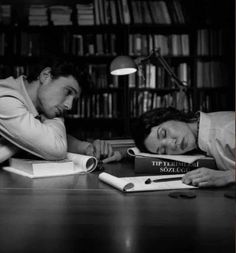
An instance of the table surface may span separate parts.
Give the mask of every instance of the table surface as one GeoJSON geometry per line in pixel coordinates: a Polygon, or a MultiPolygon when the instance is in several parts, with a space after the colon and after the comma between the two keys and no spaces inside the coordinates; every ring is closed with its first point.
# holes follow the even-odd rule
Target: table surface
{"type": "MultiPolygon", "coordinates": [[[[142,252],[194,252],[199,253],[210,252],[235,253],[235,200],[223,196],[228,192],[235,191],[235,186],[216,189],[209,189],[183,190],[196,193],[196,198],[190,199],[176,199],[168,197],[169,191],[163,191],[131,193],[123,193],[98,180],[98,172],[83,175],[38,179],[33,180],[0,170],[0,252],[100,252],[118,253],[133,252],[137,253],[142,252]]],[[[132,162],[105,164],[105,171],[117,176],[129,176],[134,175],[132,162]]]]}

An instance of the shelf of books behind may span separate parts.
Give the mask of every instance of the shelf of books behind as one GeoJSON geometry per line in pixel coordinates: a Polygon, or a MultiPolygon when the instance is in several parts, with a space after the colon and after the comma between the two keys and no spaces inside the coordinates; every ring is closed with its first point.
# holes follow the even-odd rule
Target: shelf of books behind
{"type": "MultiPolygon", "coordinates": [[[[232,109],[233,101],[229,106],[229,100],[224,99],[234,90],[230,85],[233,80],[233,71],[229,67],[232,45],[229,46],[229,37],[231,30],[227,30],[227,19],[219,23],[213,11],[207,16],[207,6],[215,4],[213,0],[208,0],[208,5],[202,5],[203,0],[190,2],[185,0],[161,1],[127,0],[53,1],[35,1],[34,5],[29,0],[24,0],[19,13],[18,4],[10,0],[5,0],[0,7],[0,63],[0,77],[4,78],[10,75],[18,76],[22,74],[27,75],[43,56],[57,52],[66,59],[73,60],[82,76],[82,93],[80,99],[75,101],[74,106],[67,120],[71,129],[83,129],[84,136],[92,135],[97,137],[101,134],[108,138],[115,136],[125,136],[129,134],[129,130],[125,128],[125,120],[124,111],[129,111],[128,116],[135,119],[142,113],[155,107],[177,106],[179,93],[162,67],[151,61],[140,67],[136,73],[127,77],[128,95],[128,101],[127,108],[124,108],[124,100],[126,90],[118,77],[112,77],[109,72],[109,64],[115,56],[125,54],[134,58],[145,57],[150,53],[152,49],[160,48],[162,56],[166,59],[179,79],[186,85],[188,102],[184,106],[184,111],[195,110],[211,111],[220,109],[232,109]],[[92,127],[96,126],[96,131],[92,131],[92,127]],[[196,20],[202,20],[199,25],[196,20]],[[88,126],[91,125],[91,131],[88,126]]],[[[219,11],[219,1],[215,1],[217,6],[219,11]]]]}

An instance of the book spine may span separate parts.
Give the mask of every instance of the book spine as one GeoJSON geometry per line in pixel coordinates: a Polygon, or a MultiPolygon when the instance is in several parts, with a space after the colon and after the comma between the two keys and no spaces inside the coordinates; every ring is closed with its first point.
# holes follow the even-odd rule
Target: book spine
{"type": "Polygon", "coordinates": [[[135,157],[135,167],[134,169],[136,174],[157,175],[165,175],[180,174],[184,174],[190,171],[200,167],[205,167],[213,169],[215,169],[215,161],[212,159],[201,159],[191,164],[186,163],[178,161],[162,160],[154,158],[146,157],[135,157]]]}
{"type": "Polygon", "coordinates": [[[175,161],[174,162],[168,161],[162,161],[164,160],[145,158],[147,157],[137,158],[136,156],[135,161],[135,173],[140,174],[144,174],[163,175],[182,174],[184,174],[194,168],[195,167],[190,166],[186,166],[186,163],[179,162],[175,161]]]}

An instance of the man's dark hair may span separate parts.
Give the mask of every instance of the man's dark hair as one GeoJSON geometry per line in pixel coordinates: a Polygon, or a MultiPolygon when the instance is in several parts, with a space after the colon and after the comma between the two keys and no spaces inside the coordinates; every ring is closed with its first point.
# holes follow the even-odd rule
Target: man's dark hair
{"type": "Polygon", "coordinates": [[[53,79],[57,79],[57,78],[62,76],[64,77],[73,76],[79,83],[79,75],[78,70],[74,64],[64,59],[53,57],[55,58],[46,58],[42,59],[39,63],[35,65],[31,68],[30,69],[28,74],[27,77],[28,82],[31,82],[37,79],[41,71],[47,67],[50,67],[51,69],[51,74],[53,79]]]}
{"type": "Polygon", "coordinates": [[[132,124],[131,129],[132,136],[135,142],[135,144],[139,149],[140,151],[145,152],[149,152],[146,148],[144,144],[144,141],[149,134],[150,134],[151,128],[159,125],[167,121],[171,120],[180,121],[188,123],[193,122],[197,120],[197,115],[192,112],[190,112],[186,113],[178,110],[172,107],[167,107],[169,108],[156,108],[149,111],[143,114],[132,124]]]}

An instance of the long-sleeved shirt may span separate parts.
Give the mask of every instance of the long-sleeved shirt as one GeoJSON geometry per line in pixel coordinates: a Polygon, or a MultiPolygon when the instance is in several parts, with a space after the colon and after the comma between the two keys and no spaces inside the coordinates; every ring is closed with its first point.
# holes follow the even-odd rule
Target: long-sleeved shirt
{"type": "Polygon", "coordinates": [[[198,139],[198,144],[199,148],[207,153],[207,155],[214,157],[216,162],[217,168],[220,170],[235,170],[235,113],[233,112],[221,111],[223,112],[206,113],[200,112],[199,130],[198,139]]]}
{"type": "Polygon", "coordinates": [[[0,163],[12,156],[17,150],[19,148],[38,156],[48,160],[56,160],[65,158],[67,150],[67,143],[66,132],[63,119],[59,118],[47,119],[42,122],[35,118],[38,114],[38,113],[29,96],[24,85],[23,76],[18,77],[20,78],[15,79],[11,77],[0,80],[0,163]]]}

